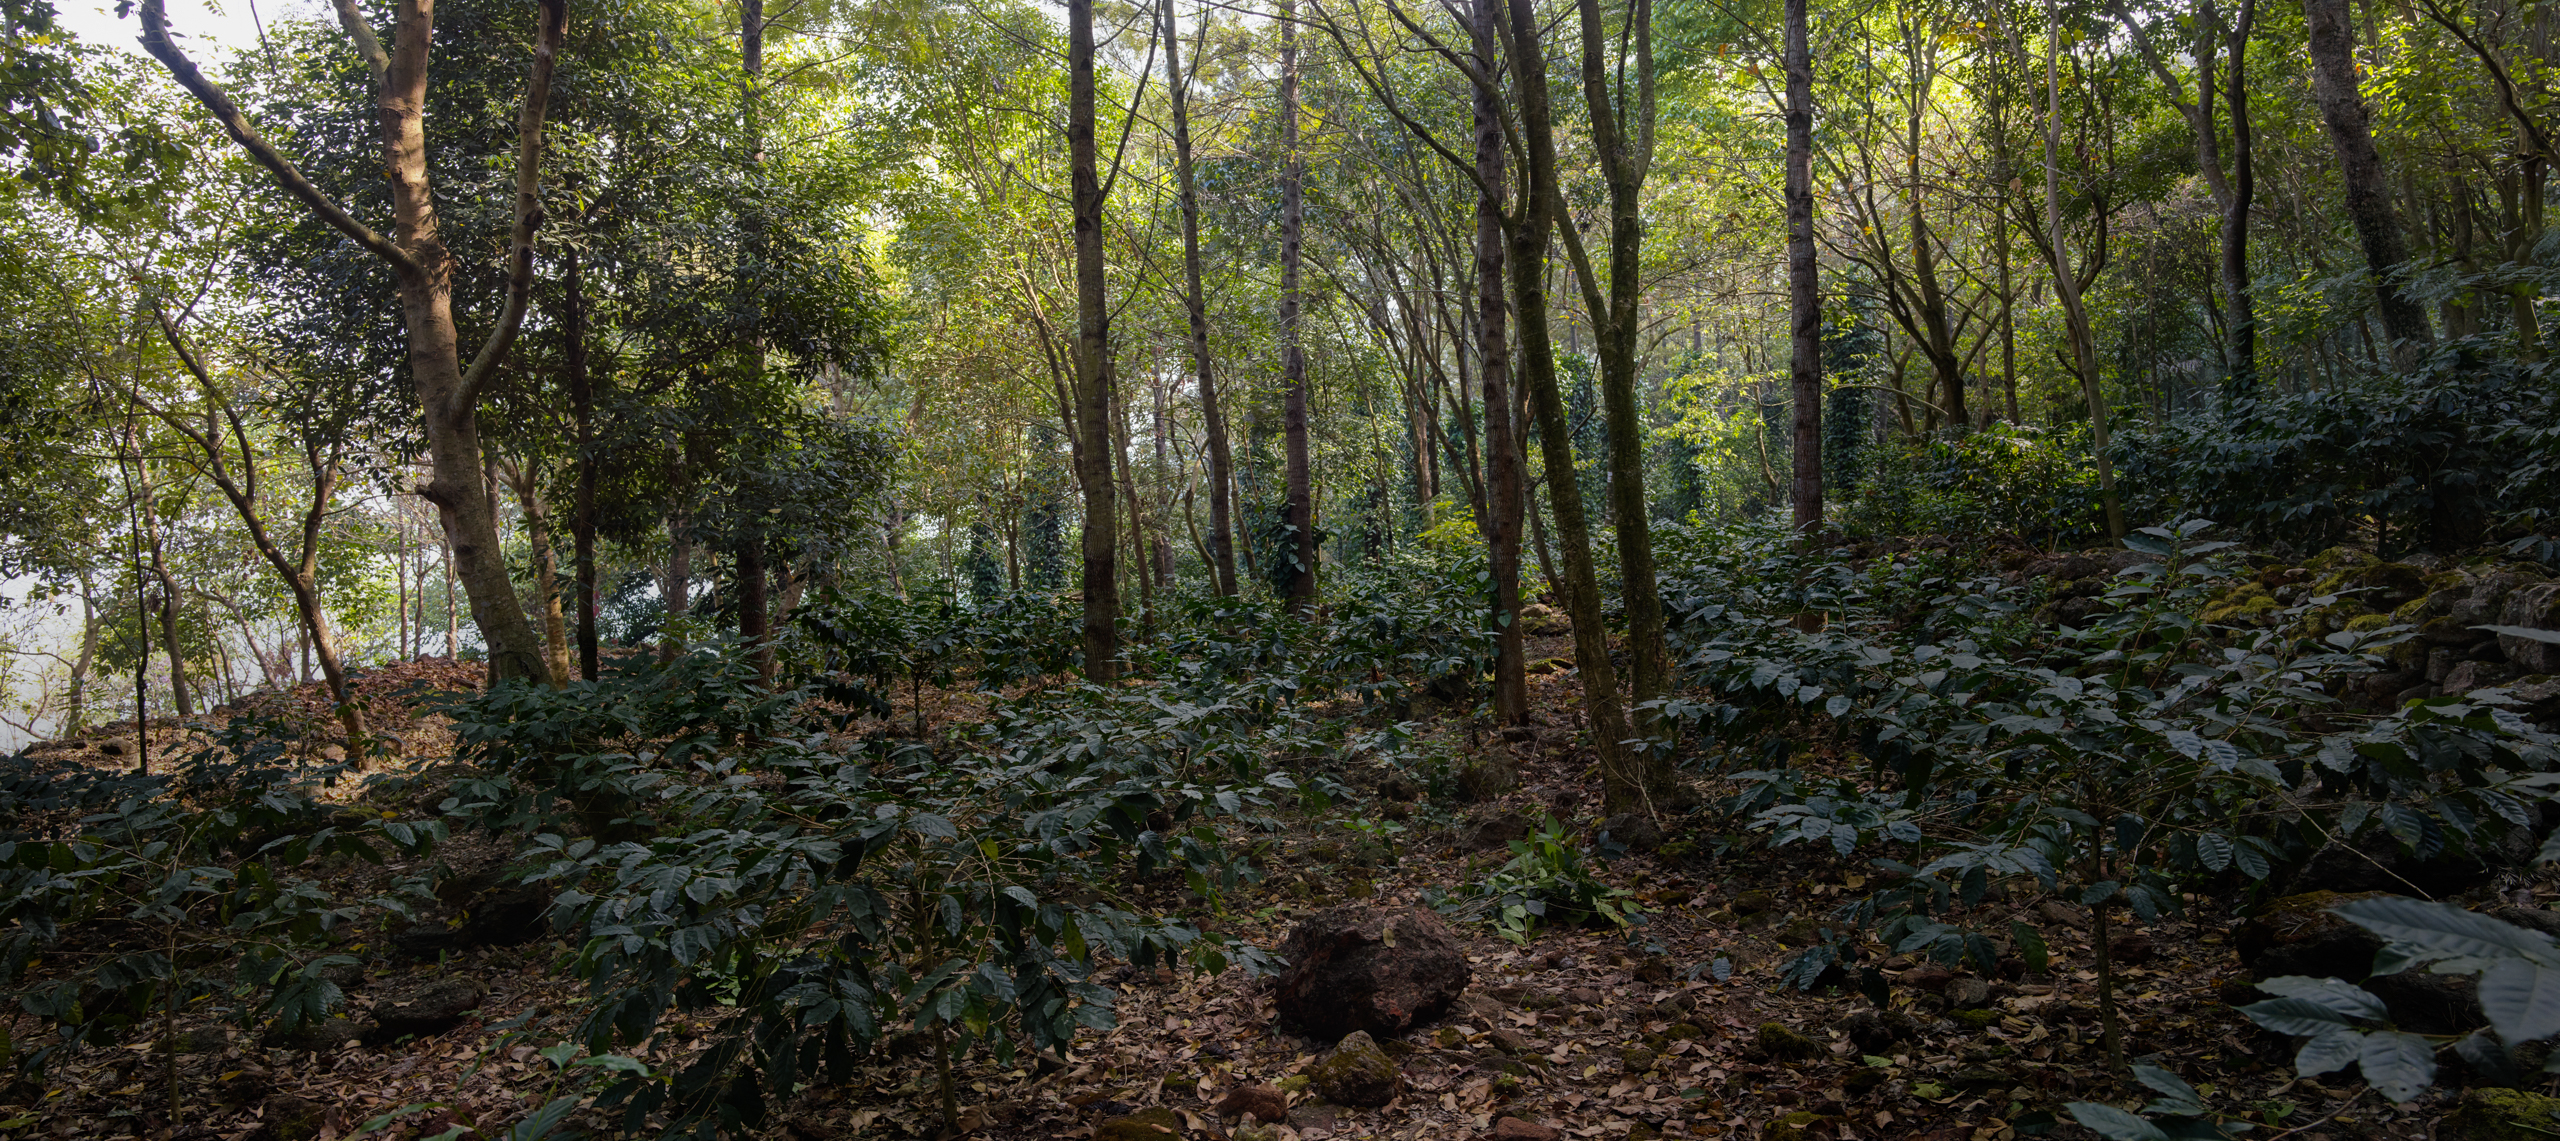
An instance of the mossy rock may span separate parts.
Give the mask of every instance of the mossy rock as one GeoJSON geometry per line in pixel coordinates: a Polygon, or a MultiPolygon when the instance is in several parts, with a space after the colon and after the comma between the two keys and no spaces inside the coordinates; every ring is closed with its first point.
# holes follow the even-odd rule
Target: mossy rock
{"type": "Polygon", "coordinates": [[[1311,1079],[1304,1073],[1286,1075],[1273,1084],[1285,1094],[1304,1092],[1312,1086],[1311,1079]]]}
{"type": "Polygon", "coordinates": [[[1778,1060],[1807,1060],[1820,1057],[1825,1051],[1821,1044],[1809,1037],[1778,1022],[1772,1021],[1761,1024],[1756,1031],[1756,1044],[1772,1058],[1778,1060]]]}
{"type": "Polygon", "coordinates": [[[1367,1033],[1356,1031],[1343,1039],[1330,1054],[1306,1070],[1315,1091],[1327,1100],[1340,1105],[1366,1107],[1383,1106],[1393,1099],[1401,1084],[1401,1071],[1398,1065],[1367,1033]]]}
{"type": "Polygon", "coordinates": [[[1761,1133],[1762,1141],[1807,1141],[1818,1136],[1814,1131],[1815,1127],[1831,1120],[1824,1115],[1808,1111],[1798,1111],[1787,1114],[1772,1121],[1761,1133]]]}
{"type": "Polygon", "coordinates": [[[1997,1012],[1985,1008],[1950,1011],[1949,1017],[1962,1024],[1975,1029],[1985,1029],[1996,1023],[2000,1017],[1997,1012]]]}
{"type": "Polygon", "coordinates": [[[1161,1085],[1166,1092],[1187,1095],[1197,1092],[1199,1079],[1194,1075],[1168,1075],[1161,1085]]]}
{"type": "Polygon", "coordinates": [[[1657,1058],[1653,1050],[1641,1047],[1631,1047],[1621,1051],[1620,1060],[1625,1072],[1632,1075],[1641,1074],[1654,1068],[1657,1058]]]}
{"type": "Polygon", "coordinates": [[[2376,613],[2366,613],[2347,620],[2343,629],[2358,632],[2367,632],[2381,629],[2393,624],[2393,619],[2387,615],[2376,613]]]}
{"type": "Polygon", "coordinates": [[[2204,607],[2199,613],[2198,618],[2206,623],[2229,625],[2256,624],[2279,609],[2279,604],[2265,585],[2255,581],[2244,581],[2204,607]]]}
{"type": "Polygon", "coordinates": [[[2513,1089],[2473,1088],[2464,1090],[2455,1110],[2437,1125],[2437,1141],[2546,1141],[2560,1131],[2560,1099],[2513,1089]]]}
{"type": "Polygon", "coordinates": [[[1150,1107],[1125,1116],[1108,1119],[1097,1125],[1092,1135],[1093,1141],[1162,1141],[1183,1136],[1183,1122],[1174,1110],[1163,1107],[1150,1107]]]}

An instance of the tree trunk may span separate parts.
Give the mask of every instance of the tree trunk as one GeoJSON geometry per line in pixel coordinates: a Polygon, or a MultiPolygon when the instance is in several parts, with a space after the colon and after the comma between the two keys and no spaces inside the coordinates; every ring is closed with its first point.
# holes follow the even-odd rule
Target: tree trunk
{"type": "Polygon", "coordinates": [[[681,648],[672,628],[689,614],[692,545],[687,536],[688,525],[681,517],[668,520],[671,547],[667,571],[660,585],[663,608],[666,616],[661,632],[659,656],[662,664],[672,662],[681,648]]]}
{"type": "MultiPolygon", "coordinates": [[[[1486,416],[1489,509],[1481,518],[1493,588],[1492,609],[1496,632],[1493,705],[1500,724],[1526,725],[1530,716],[1525,674],[1525,636],[1519,620],[1523,495],[1510,381],[1503,206],[1506,178],[1501,112],[1496,89],[1477,85],[1473,98],[1475,156],[1479,187],[1476,217],[1476,243],[1478,366],[1486,416]]],[[[1474,0],[1474,50],[1486,74],[1500,74],[1498,0],[1474,0]]]]}
{"type": "MultiPolygon", "coordinates": [[[[1209,545],[1215,592],[1230,597],[1237,592],[1233,534],[1233,505],[1229,496],[1232,460],[1224,416],[1219,404],[1206,314],[1199,241],[1198,202],[1187,112],[1187,75],[1182,71],[1173,0],[1164,0],[1163,15],[1168,85],[1183,228],[1186,321],[1207,442],[1210,527],[1209,545]]],[[[1208,19],[1204,12],[1201,24],[1204,45],[1208,19]]]]}
{"type": "Polygon", "coordinates": [[[580,677],[591,682],[599,677],[600,662],[595,547],[597,520],[597,458],[595,454],[593,382],[586,349],[586,313],[581,262],[574,248],[565,253],[563,332],[566,343],[565,363],[576,444],[576,484],[572,523],[574,573],[576,578],[577,644],[580,677]]]}
{"type": "Polygon", "coordinates": [[[1609,652],[1587,521],[1576,475],[1569,422],[1556,375],[1546,293],[1546,253],[1559,190],[1540,21],[1532,0],[1506,0],[1510,26],[1507,47],[1526,138],[1527,170],[1518,221],[1511,229],[1507,270],[1511,277],[1521,382],[1529,387],[1544,456],[1571,621],[1591,743],[1600,759],[1606,805],[1612,812],[1643,808],[1651,797],[1624,744],[1630,733],[1609,652]]]}
{"type": "Polygon", "coordinates": [[[2073,350],[2073,364],[2089,408],[2095,456],[2105,520],[2111,538],[2120,542],[2127,530],[2114,480],[2110,450],[2109,417],[2099,376],[2093,329],[2065,243],[2065,226],[2060,208],[2058,55],[2060,34],[2056,0],[2046,0],[2046,64],[2047,108],[2044,145],[2046,217],[2050,229],[2047,253],[2058,297],[2065,311],[2067,336],[2073,350]]]}
{"type": "Polygon", "coordinates": [[[1792,398],[1790,495],[1794,528],[1808,537],[1821,527],[1824,515],[1824,487],[1820,440],[1822,388],[1821,315],[1811,182],[1811,139],[1813,111],[1807,25],[1807,0],[1786,0],[1784,40],[1786,157],[1784,203],[1787,226],[1791,346],[1789,378],[1792,398]]]}
{"type": "Polygon", "coordinates": [[[1298,82],[1295,0],[1282,0],[1279,10],[1282,169],[1280,178],[1282,278],[1278,320],[1284,385],[1285,519],[1291,531],[1287,558],[1294,563],[1284,593],[1292,610],[1303,618],[1312,617],[1317,590],[1317,556],[1308,437],[1308,383],[1300,329],[1302,301],[1303,160],[1299,153],[1298,82]]]}
{"type": "Polygon", "coordinates": [[[1079,332],[1075,357],[1075,426],[1083,444],[1075,453],[1084,498],[1082,587],[1084,664],[1088,680],[1107,683],[1117,677],[1116,511],[1111,483],[1109,401],[1115,372],[1109,333],[1102,226],[1104,192],[1098,167],[1092,0],[1068,0],[1070,91],[1068,130],[1079,332]]]}
{"type": "MultiPolygon", "coordinates": [[[[2235,398],[2255,393],[2259,383],[2256,358],[2257,327],[2248,259],[2248,216],[2254,201],[2254,129],[2250,121],[2246,67],[2248,42],[2253,30],[2256,0],[2242,0],[2238,18],[2226,38],[2229,55],[2227,97],[2233,144],[2229,174],[2230,200],[2225,203],[2220,227],[2219,267],[2226,308],[2226,351],[2230,372],[2226,392],[2235,398]]],[[[2211,84],[2211,68],[2200,72],[2203,84],[2211,84]]]]}
{"type": "Polygon", "coordinates": [[[740,635],[747,645],[760,681],[769,686],[774,678],[775,666],[769,619],[769,585],[764,537],[759,529],[751,527],[737,539],[734,555],[733,583],[738,593],[740,635]]]}
{"type": "MultiPolygon", "coordinates": [[[[1629,706],[1639,708],[1665,694],[1669,670],[1662,611],[1656,579],[1644,476],[1644,426],[1635,393],[1642,311],[1642,186],[1648,174],[1653,147],[1655,77],[1651,51],[1650,0],[1629,0],[1625,41],[1634,53],[1635,102],[1630,123],[1622,94],[1613,101],[1612,88],[1623,89],[1628,63],[1607,59],[1608,38],[1598,0],[1579,0],[1583,83],[1590,130],[1608,192],[1610,227],[1609,279],[1605,298],[1585,272],[1585,307],[1594,324],[1607,442],[1612,523],[1616,532],[1630,671],[1629,706]]],[[[1675,784],[1666,759],[1648,751],[1646,785],[1659,791],[1675,784]]]]}
{"type": "Polygon", "coordinates": [[[566,0],[541,0],[531,69],[518,120],[514,226],[509,240],[506,302],[492,335],[465,369],[452,310],[453,258],[444,244],[429,181],[424,118],[428,89],[428,54],[433,35],[434,0],[399,0],[387,53],[354,4],[341,7],[341,19],[371,70],[377,97],[379,139],[394,221],[392,236],[377,234],[330,201],[258,133],[218,87],[203,77],[170,36],[162,0],[146,0],[141,6],[144,45],[249,154],[314,215],[344,233],[392,267],[403,317],[413,387],[420,401],[432,476],[420,492],[443,513],[454,561],[489,650],[493,677],[551,682],[538,641],[508,578],[491,495],[483,483],[477,419],[478,397],[519,328],[532,279],[532,238],[540,219],[538,171],[550,85],[566,24],[566,0]]]}
{"type": "Polygon", "coordinates": [[[2411,258],[2391,203],[2388,183],[2371,131],[2355,73],[2354,41],[2348,0],[2304,0],[2315,101],[2338,159],[2346,210],[2360,240],[2376,290],[2376,307],[2396,360],[2406,364],[2434,340],[2424,309],[2406,293],[2398,276],[2411,258]]]}

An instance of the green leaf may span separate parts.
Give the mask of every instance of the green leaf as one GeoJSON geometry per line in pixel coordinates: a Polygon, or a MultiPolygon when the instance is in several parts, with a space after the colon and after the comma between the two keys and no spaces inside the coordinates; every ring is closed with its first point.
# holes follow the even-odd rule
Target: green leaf
{"type": "Polygon", "coordinates": [[[2012,937],[2021,959],[2029,972],[2041,974],[2048,970],[2050,961],[2049,948],[2036,929],[2020,921],[2012,919],[2010,926],[2012,937]]]}
{"type": "Polygon", "coordinates": [[[2314,978],[2303,976],[2281,976],[2258,983],[2257,989],[2273,995],[2310,1001],[2346,1017],[2382,1020],[2389,1016],[2382,1001],[2363,989],[2334,978],[2314,978]]]}
{"type": "Polygon", "coordinates": [[[2479,977],[2478,998],[2487,1017],[2502,1039],[2511,1042],[2528,1042],[2560,1033],[2560,970],[2519,958],[2507,958],[2491,964],[2479,977]]]}
{"type": "Polygon", "coordinates": [[[2230,837],[2217,833],[2205,833],[2197,837],[2196,844],[2198,860],[2210,871],[2219,873],[2230,865],[2234,852],[2230,837]]]}
{"type": "Polygon", "coordinates": [[[2164,1105],[2153,1108],[2157,1111],[2180,1116],[2198,1116],[2204,1112],[2201,1096],[2194,1088],[2176,1074],[2165,1069],[2138,1063],[2132,1066],[2133,1074],[2139,1082],[2162,1095],[2164,1105]]]}
{"type": "Polygon", "coordinates": [[[2280,1033],[2299,1036],[2316,1036],[2351,1027],[2337,1012],[2322,1004],[2299,998],[2276,998],[2239,1007],[2240,1012],[2262,1026],[2280,1033]]]}
{"type": "Polygon", "coordinates": [[[2449,904],[2398,897],[2377,897],[2346,902],[2331,908],[2332,912],[2394,943],[2405,944],[2431,957],[2525,958],[2547,966],[2560,967],[2560,947],[2551,937],[2449,904]]]}
{"type": "Polygon", "coordinates": [[[2363,1074],[2369,1083],[2391,1101],[2404,1102],[2412,1100],[2432,1084],[2436,1069],[2433,1045],[2418,1035],[2394,1031],[2383,1031],[2364,1034],[2359,1061],[2363,1074]]]}
{"type": "Polygon", "coordinates": [[[2529,627],[2506,625],[2475,625],[2471,629],[2488,631],[2500,636],[2515,637],[2550,644],[2560,644],[2560,630],[2552,630],[2529,627]]]}
{"type": "Polygon", "coordinates": [[[2298,1050],[2294,1066],[2300,1075],[2307,1077],[2333,1072],[2359,1060],[2362,1052],[2362,1034],[2351,1029],[2337,1027],[2311,1037],[2298,1050]]]}
{"type": "Polygon", "coordinates": [[[2150,1122],[2132,1113],[2116,1107],[2094,1102],[2073,1102],[2066,1106],[2071,1115],[2083,1126],[2112,1141],[2169,1141],[2168,1135],[2150,1122]]]}

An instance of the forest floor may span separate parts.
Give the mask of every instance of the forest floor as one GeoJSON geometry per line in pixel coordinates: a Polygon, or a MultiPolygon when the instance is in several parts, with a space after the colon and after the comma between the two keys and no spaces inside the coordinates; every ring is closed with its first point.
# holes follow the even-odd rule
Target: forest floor
{"type": "MultiPolygon", "coordinates": [[[[2087,914],[2057,901],[1995,896],[1956,921],[2004,927],[2011,917],[2038,929],[2052,950],[2051,974],[1973,980],[1869,950],[1893,986],[1885,1015],[1852,987],[1809,994],[1778,986],[1778,972],[1863,882],[1862,867],[1817,850],[1728,846],[1730,824],[1705,813],[1661,851],[1601,863],[1599,877],[1641,899],[1647,923],[1632,931],[1548,929],[1516,947],[1477,927],[1460,927],[1474,982],[1450,1014],[1386,1045],[1404,1064],[1405,1092],[1381,1109],[1330,1106],[1297,1092],[1281,1139],[1543,1136],[2000,1141],[2022,1136],[2089,1137],[2061,1109],[2071,1099],[2134,1104],[2138,1093],[2104,1062],[2087,914]]],[[[552,939],[443,951],[436,962],[395,955],[378,932],[338,948],[367,961],[342,979],[356,1023],[447,1000],[457,978],[478,995],[472,1013],[441,1033],[375,1044],[345,1037],[280,1046],[207,1018],[179,1015],[168,1043],[81,1051],[55,1062],[43,1084],[1,1088],[0,1138],[168,1137],[204,1141],[347,1141],[360,1136],[430,1139],[460,1125],[491,1138],[562,1089],[561,1069],[536,1051],[566,1039],[587,998],[563,969],[571,948],[552,939]]],[[[1122,992],[1116,1030],[1084,1033],[1062,1067],[998,1067],[983,1054],[957,1062],[963,1131],[989,1139],[1082,1137],[1100,1121],[1154,1105],[1174,1110],[1191,1138],[1224,1139],[1239,1125],[1211,1109],[1229,1087],[1283,1081],[1322,1058],[1325,1048],[1278,1029],[1268,988],[1236,968],[1214,978],[1122,967],[1105,974],[1122,992]]],[[[1511,822],[1549,814],[1590,827],[1590,757],[1573,746],[1574,675],[1568,669],[1531,677],[1540,728],[1522,740],[1475,738],[1454,720],[1426,725],[1461,750],[1510,750],[1519,764],[1519,787],[1488,803],[1367,807],[1405,817],[1403,839],[1386,857],[1340,825],[1363,808],[1294,817],[1260,883],[1229,899],[1217,929],[1275,948],[1296,919],[1341,902],[1418,906],[1423,890],[1469,883],[1507,860],[1511,822]]],[[[2224,1002],[2224,988],[2248,981],[2227,942],[2230,913],[2200,898],[2184,919],[2116,933],[2125,1055],[2181,1072],[2217,1109],[2259,1122],[2257,1137],[2425,1137],[2447,1096],[2395,1108],[2360,1086],[2290,1079],[2289,1045],[2250,1026],[2224,1002]]],[[[809,1091],[775,1111],[763,1133],[790,1141],[944,1135],[928,1057],[884,1057],[867,1081],[809,1091]]],[[[403,704],[420,691],[473,684],[478,667],[430,661],[372,671],[376,716],[423,759],[449,751],[434,719],[403,704]]],[[[324,874],[341,897],[362,897],[421,867],[337,862],[324,874]]],[[[458,836],[435,856],[463,876],[503,866],[509,853],[485,838],[458,836]]],[[[681,1063],[705,1024],[676,1022],[633,1054],[654,1067],[681,1063]]],[[[64,763],[115,764],[96,735],[52,747],[64,763]]],[[[48,1040],[49,1024],[17,1014],[8,1039],[24,1051],[48,1040]]],[[[973,716],[977,702],[927,691],[928,717],[973,716]]],[[[101,929],[72,941],[112,948],[124,933],[101,929]]],[[[1531,658],[1570,654],[1566,639],[1550,639],[1531,658]]]]}

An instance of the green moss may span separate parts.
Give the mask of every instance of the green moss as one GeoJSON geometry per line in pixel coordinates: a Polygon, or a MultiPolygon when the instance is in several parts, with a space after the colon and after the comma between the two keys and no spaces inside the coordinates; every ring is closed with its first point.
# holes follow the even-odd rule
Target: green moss
{"type": "Polygon", "coordinates": [[[2278,603],[2265,585],[2254,581],[2245,581],[2205,606],[2199,613],[2199,620],[2215,624],[2250,624],[2278,609],[2278,603]]]}
{"type": "Polygon", "coordinates": [[[1182,1121],[1176,1112],[1166,1107],[1151,1107],[1126,1116],[1109,1119],[1097,1125],[1092,1136],[1094,1141],[1162,1141],[1183,1136],[1182,1121]]]}
{"type": "Polygon", "coordinates": [[[1778,1022],[1773,1021],[1761,1024],[1756,1031],[1756,1042],[1771,1058],[1779,1060],[1804,1060],[1819,1057],[1824,1051],[1818,1042],[1778,1022]]]}
{"type": "Polygon", "coordinates": [[[2439,1123],[2436,1133],[2437,1141],[2546,1141],[2560,1130],[2560,1099],[2512,1089],[2470,1088],[2463,1092],[2456,1109],[2439,1123]]]}
{"type": "Polygon", "coordinates": [[[1762,1132],[1762,1141],[1806,1141],[1814,1136],[1813,1127],[1830,1120],[1823,1115],[1807,1111],[1796,1111],[1773,1120],[1762,1132]]]}
{"type": "Polygon", "coordinates": [[[1286,1075],[1275,1083],[1275,1087],[1285,1093],[1295,1093],[1302,1092],[1308,1089],[1312,1083],[1310,1078],[1303,1073],[1286,1075]]]}
{"type": "Polygon", "coordinates": [[[1957,1022],[1976,1029],[1984,1029],[1998,1021],[1999,1016],[1996,1012],[1986,1009],[1953,1010],[1949,1016],[1957,1022]]]}
{"type": "Polygon", "coordinates": [[[2344,628],[2351,631],[2363,632],[2377,630],[2392,624],[2393,620],[2390,616],[2376,613],[2366,613],[2348,620],[2344,628]]]}

